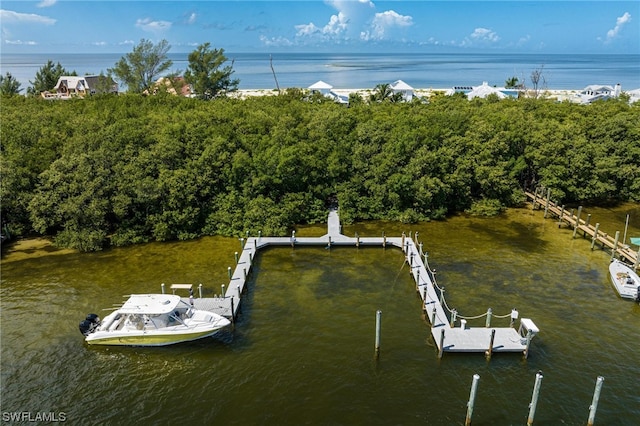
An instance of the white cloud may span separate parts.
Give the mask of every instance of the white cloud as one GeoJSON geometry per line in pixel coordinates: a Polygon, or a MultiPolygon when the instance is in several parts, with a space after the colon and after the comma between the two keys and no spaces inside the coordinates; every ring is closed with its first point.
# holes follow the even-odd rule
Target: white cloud
{"type": "Polygon", "coordinates": [[[99,41],[97,42],[93,42],[92,45],[97,46],[107,46],[108,44],[107,42],[103,41],[99,41]]]}
{"type": "Polygon", "coordinates": [[[338,14],[332,14],[327,25],[319,26],[312,22],[295,26],[297,38],[312,38],[326,41],[330,40],[338,42],[360,38],[362,40],[374,40],[391,39],[397,29],[413,25],[413,17],[402,15],[392,10],[376,13],[374,3],[369,0],[326,0],[325,3],[337,10],[338,14]]]}
{"type": "Polygon", "coordinates": [[[625,12],[623,15],[617,18],[615,27],[607,32],[607,34],[605,42],[609,42],[618,36],[619,33],[626,24],[631,21],[631,16],[629,12],[625,12]]]}
{"type": "Polygon", "coordinates": [[[34,14],[26,14],[8,10],[0,9],[0,20],[3,24],[12,23],[19,23],[52,25],[56,23],[56,19],[50,18],[45,16],[34,14]]]}
{"type": "Polygon", "coordinates": [[[124,41],[117,43],[120,45],[133,45],[136,43],[132,40],[124,40],[124,41]]]}
{"type": "Polygon", "coordinates": [[[476,28],[472,34],[470,35],[471,39],[481,41],[494,43],[500,40],[500,37],[493,31],[489,29],[483,28],[476,28]]]}
{"type": "Polygon", "coordinates": [[[43,0],[36,6],[39,8],[43,8],[52,6],[56,4],[57,2],[57,0],[43,0]]]}
{"type": "Polygon", "coordinates": [[[137,19],[135,26],[145,31],[150,32],[156,33],[165,31],[171,28],[172,23],[167,21],[154,21],[149,18],[142,19],[137,19]]]}
{"type": "Polygon", "coordinates": [[[186,23],[190,25],[194,24],[196,21],[197,17],[196,13],[191,13],[187,18],[186,23]]]}
{"type": "Polygon", "coordinates": [[[260,41],[266,46],[273,46],[277,47],[284,46],[292,46],[294,43],[284,37],[272,37],[270,38],[263,35],[260,36],[260,41]]]}
{"type": "Polygon", "coordinates": [[[371,32],[365,31],[364,33],[368,36],[364,39],[375,39],[379,40],[387,38],[389,31],[395,28],[401,27],[405,27],[413,25],[413,20],[411,16],[401,15],[392,10],[389,10],[384,12],[375,14],[371,26],[371,32]]]}

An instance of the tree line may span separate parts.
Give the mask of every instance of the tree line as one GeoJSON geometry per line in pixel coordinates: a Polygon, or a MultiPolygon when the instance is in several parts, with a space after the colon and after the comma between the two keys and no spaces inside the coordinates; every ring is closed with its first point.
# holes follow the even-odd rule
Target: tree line
{"type": "MultiPolygon", "coordinates": [[[[100,77],[101,87],[93,88],[96,93],[109,93],[117,80],[126,87],[127,93],[150,94],[157,91],[157,80],[161,75],[167,78],[174,90],[185,84],[191,85],[196,96],[208,100],[237,90],[239,80],[231,77],[234,72],[232,65],[224,65],[228,61],[223,49],[212,48],[209,42],[200,45],[188,55],[188,67],[184,74],[184,80],[179,76],[180,72],[168,72],[174,63],[167,57],[171,46],[165,39],[155,44],[149,40],[143,39],[133,47],[132,52],[125,54],[113,67],[108,69],[106,75],[102,71],[100,77]]],[[[59,62],[55,64],[50,60],[38,70],[27,92],[27,96],[38,96],[42,93],[52,90],[61,76],[77,76],[77,72],[65,69],[59,62]]],[[[21,85],[8,71],[4,76],[0,76],[0,95],[7,96],[19,95],[22,90],[21,85]]]]}
{"type": "Polygon", "coordinates": [[[524,202],[523,186],[537,183],[553,189],[554,198],[564,203],[640,200],[640,106],[613,99],[586,105],[530,99],[467,99],[463,95],[435,97],[428,103],[362,102],[347,107],[297,88],[276,96],[257,97],[243,100],[220,97],[207,101],[171,96],[105,95],[54,103],[27,97],[2,98],[1,214],[16,234],[32,233],[53,236],[57,245],[86,250],[157,240],[189,239],[204,235],[242,235],[246,231],[268,235],[287,235],[294,224],[325,223],[327,203],[338,201],[342,221],[385,220],[412,222],[443,218],[453,213],[492,214],[524,202]]]}

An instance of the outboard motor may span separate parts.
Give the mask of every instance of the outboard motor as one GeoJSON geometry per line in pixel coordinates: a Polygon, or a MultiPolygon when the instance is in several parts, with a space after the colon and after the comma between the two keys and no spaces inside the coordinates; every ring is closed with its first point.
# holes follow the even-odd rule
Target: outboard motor
{"type": "Polygon", "coordinates": [[[81,321],[79,325],[79,329],[81,333],[85,336],[87,336],[92,333],[97,329],[101,322],[99,316],[96,314],[88,314],[85,320],[81,321]]]}

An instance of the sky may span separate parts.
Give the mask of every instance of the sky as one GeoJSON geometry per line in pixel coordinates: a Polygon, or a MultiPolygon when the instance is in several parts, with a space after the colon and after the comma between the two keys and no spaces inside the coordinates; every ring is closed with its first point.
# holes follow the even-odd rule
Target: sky
{"type": "Polygon", "coordinates": [[[439,1],[305,0],[273,1],[259,0],[157,1],[153,0],[125,1],[64,0],[2,1],[0,3],[1,49],[3,53],[128,53],[142,38],[156,42],[166,38],[173,53],[191,52],[205,42],[229,52],[396,52],[553,53],[593,53],[640,54],[640,1],[519,1],[439,1]]]}

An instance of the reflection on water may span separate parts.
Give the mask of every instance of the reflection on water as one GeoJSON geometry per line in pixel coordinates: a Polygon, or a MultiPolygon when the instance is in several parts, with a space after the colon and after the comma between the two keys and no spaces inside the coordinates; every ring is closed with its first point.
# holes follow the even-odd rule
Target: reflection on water
{"type": "MultiPolygon", "coordinates": [[[[497,316],[517,307],[521,316],[532,318],[541,330],[526,361],[518,354],[495,354],[489,362],[480,354],[446,354],[440,361],[401,252],[392,248],[275,248],[263,250],[256,259],[237,324],[216,338],[163,348],[88,347],[76,327],[87,313],[111,306],[133,292],[159,292],[161,283],[202,283],[208,296],[219,292],[240,245],[238,239],[213,237],[187,242],[144,245],[91,254],[62,254],[14,260],[9,252],[3,259],[1,297],[2,341],[2,412],[64,412],[70,424],[174,423],[215,424],[463,424],[473,373],[481,375],[473,419],[473,424],[521,424],[526,418],[536,371],[541,370],[544,375],[535,421],[541,424],[585,424],[597,375],[605,378],[596,420],[598,424],[633,425],[640,416],[640,341],[635,334],[640,322],[640,306],[618,298],[607,277],[608,253],[590,249],[590,242],[558,227],[554,221],[529,210],[511,210],[500,218],[483,219],[460,217],[417,225],[378,222],[346,226],[345,235],[390,236],[417,231],[441,284],[445,286],[448,304],[467,316],[479,315],[490,307],[497,316]],[[375,311],[382,310],[382,344],[379,360],[374,359],[375,311]]],[[[629,236],[640,236],[638,205],[612,209],[589,209],[607,232],[622,231],[627,211],[632,213],[629,236]]],[[[298,236],[323,235],[325,227],[298,227],[298,236]]],[[[484,318],[470,324],[484,326],[484,318]]]]}

